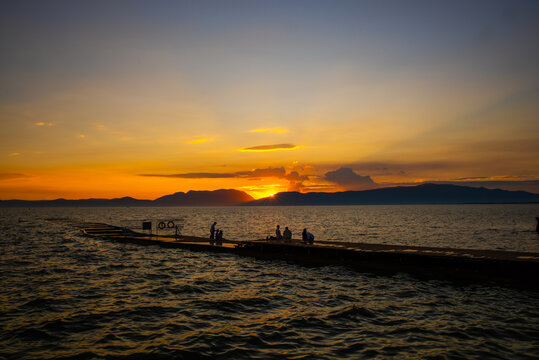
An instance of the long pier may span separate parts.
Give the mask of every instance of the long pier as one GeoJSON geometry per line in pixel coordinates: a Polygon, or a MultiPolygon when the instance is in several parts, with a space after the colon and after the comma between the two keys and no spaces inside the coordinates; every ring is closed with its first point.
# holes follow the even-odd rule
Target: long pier
{"type": "Polygon", "coordinates": [[[222,245],[211,245],[208,239],[191,236],[159,236],[144,234],[108,224],[64,219],[66,225],[80,229],[85,236],[123,242],[207,252],[230,253],[262,259],[277,259],[312,265],[341,265],[350,266],[365,272],[388,274],[399,272],[405,272],[421,278],[434,279],[438,278],[469,281],[503,282],[509,285],[531,287],[539,290],[539,253],[487,250],[441,248],[376,244],[319,241],[312,245],[306,245],[296,239],[290,242],[270,240],[237,241],[224,239],[222,245]]]}

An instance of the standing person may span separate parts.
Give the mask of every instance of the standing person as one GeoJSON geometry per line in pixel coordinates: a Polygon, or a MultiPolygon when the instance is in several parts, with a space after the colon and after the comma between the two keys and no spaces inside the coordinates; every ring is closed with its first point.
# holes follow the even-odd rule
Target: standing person
{"type": "Polygon", "coordinates": [[[285,229],[283,233],[283,236],[284,240],[288,242],[291,241],[292,237],[292,233],[291,232],[288,228],[289,227],[285,227],[285,229]]]}
{"type": "Polygon", "coordinates": [[[210,235],[209,239],[212,240],[216,239],[215,238],[215,225],[218,223],[216,222],[215,222],[211,225],[210,230],[210,235]]]}
{"type": "Polygon", "coordinates": [[[302,232],[302,241],[305,243],[307,243],[307,231],[305,227],[302,232]]]}
{"type": "Polygon", "coordinates": [[[282,236],[281,234],[280,227],[281,226],[277,225],[276,230],[276,240],[282,240],[282,236]]]}
{"type": "Polygon", "coordinates": [[[219,240],[219,231],[221,230],[217,229],[216,229],[214,233],[214,239],[212,240],[210,240],[210,244],[215,245],[220,245],[218,244],[219,240]]]}

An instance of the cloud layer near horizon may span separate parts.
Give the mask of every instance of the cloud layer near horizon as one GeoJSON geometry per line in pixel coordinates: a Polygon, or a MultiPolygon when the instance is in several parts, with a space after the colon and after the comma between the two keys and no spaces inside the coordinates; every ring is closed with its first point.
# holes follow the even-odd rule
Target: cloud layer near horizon
{"type": "Polygon", "coordinates": [[[189,179],[207,179],[230,178],[251,178],[255,179],[272,178],[277,178],[289,180],[288,191],[301,191],[303,187],[303,182],[309,179],[309,175],[301,175],[296,171],[292,171],[287,173],[284,167],[274,168],[268,167],[270,168],[257,169],[246,171],[240,171],[229,173],[190,173],[168,174],[141,174],[138,176],[149,177],[180,178],[189,179]]]}
{"type": "Polygon", "coordinates": [[[276,168],[270,168],[259,169],[255,169],[250,171],[240,171],[229,173],[210,173],[208,172],[194,173],[162,174],[141,174],[138,176],[151,177],[183,178],[196,179],[228,178],[257,178],[272,177],[283,178],[287,175],[284,167],[276,168]]]}
{"type": "MultiPolygon", "coordinates": [[[[309,180],[309,175],[301,174],[297,171],[292,171],[287,173],[284,167],[274,168],[270,168],[257,169],[246,171],[240,171],[228,173],[209,173],[205,172],[195,173],[161,174],[140,174],[140,176],[147,177],[179,178],[188,179],[203,179],[236,178],[277,178],[289,180],[288,191],[300,191],[312,189],[312,187],[322,189],[335,189],[334,185],[315,185],[305,186],[304,182],[309,180]]],[[[323,180],[337,185],[346,190],[356,190],[372,188],[378,185],[368,176],[362,176],[356,173],[350,168],[341,167],[337,170],[328,172],[324,175],[323,180]]]]}

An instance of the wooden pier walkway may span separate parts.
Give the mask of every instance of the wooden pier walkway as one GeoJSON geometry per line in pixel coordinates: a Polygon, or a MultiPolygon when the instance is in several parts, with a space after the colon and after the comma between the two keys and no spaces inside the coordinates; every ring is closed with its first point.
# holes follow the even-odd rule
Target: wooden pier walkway
{"type": "Polygon", "coordinates": [[[389,274],[399,272],[406,272],[422,278],[448,278],[459,280],[503,281],[512,285],[522,285],[539,289],[539,253],[487,250],[460,249],[391,245],[342,242],[316,241],[314,245],[306,245],[296,239],[291,242],[268,240],[238,241],[223,239],[222,245],[209,245],[209,239],[182,235],[179,239],[172,236],[154,236],[107,224],[64,219],[60,220],[68,226],[80,229],[86,236],[124,242],[208,252],[232,253],[242,256],[248,256],[264,259],[278,259],[316,265],[340,265],[351,266],[365,272],[389,274]]]}

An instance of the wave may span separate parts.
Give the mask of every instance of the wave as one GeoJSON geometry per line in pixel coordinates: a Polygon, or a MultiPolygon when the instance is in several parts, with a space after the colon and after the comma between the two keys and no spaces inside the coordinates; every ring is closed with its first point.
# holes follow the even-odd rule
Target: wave
{"type": "MultiPolygon", "coordinates": [[[[0,229],[8,229],[2,236],[2,291],[0,295],[0,358],[13,359],[45,358],[170,359],[292,358],[299,359],[370,358],[424,358],[464,357],[537,358],[536,348],[539,293],[485,284],[478,286],[437,281],[422,281],[400,274],[393,276],[371,275],[336,266],[306,267],[277,261],[269,262],[170,249],[130,246],[85,238],[62,226],[51,226],[41,220],[30,222],[21,232],[2,214],[0,229]]],[[[140,209],[68,209],[98,221],[109,216],[144,216],[140,209]]],[[[181,211],[191,211],[201,217],[208,216],[207,209],[173,209],[144,209],[144,211],[160,211],[161,216],[181,211]]],[[[335,210],[293,209],[304,217],[306,211],[335,217],[335,210]]],[[[271,225],[280,219],[280,213],[270,208],[271,225]]],[[[64,217],[61,209],[53,209],[45,217],[64,217]]],[[[387,229],[385,224],[373,217],[374,225],[387,229]]],[[[362,229],[358,231],[372,237],[375,230],[362,229]]],[[[399,208],[382,208],[396,216],[399,208]]],[[[210,216],[227,216],[214,209],[210,216]]],[[[412,230],[400,228],[407,237],[412,230]]],[[[270,223],[267,214],[259,220],[270,223]]],[[[508,242],[507,249],[517,246],[508,242]]],[[[504,239],[498,246],[507,246],[504,239]]]]}

